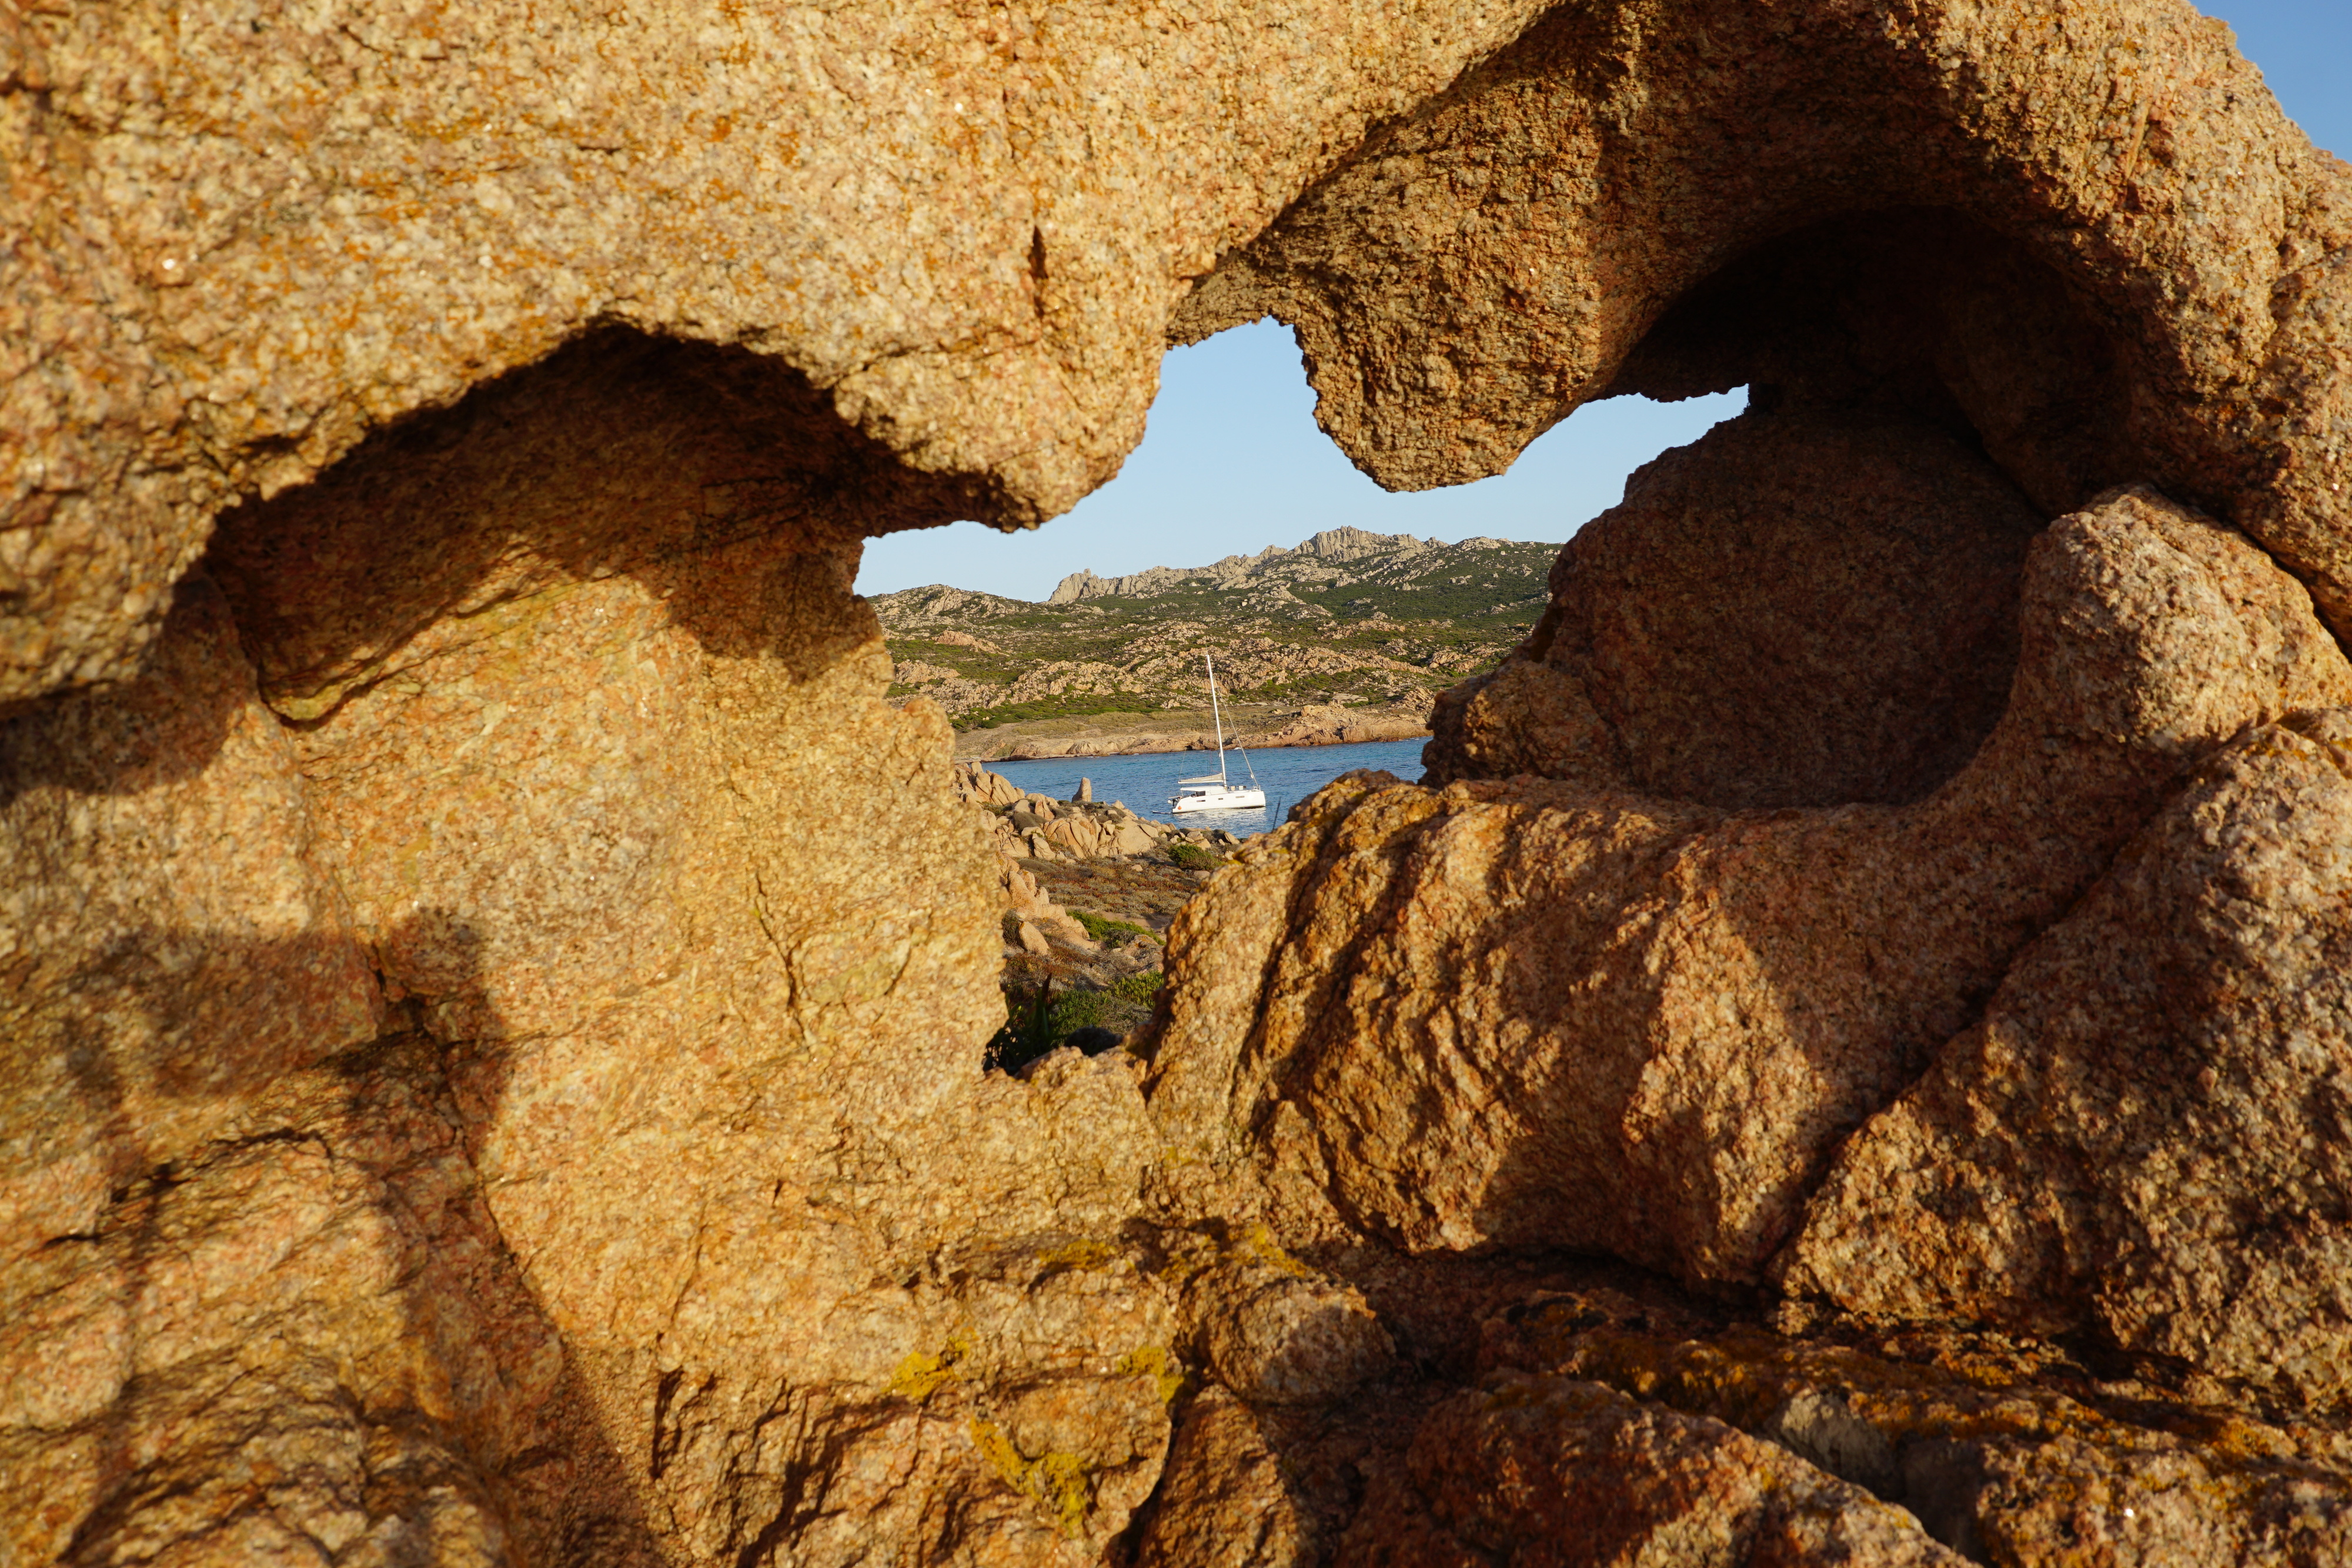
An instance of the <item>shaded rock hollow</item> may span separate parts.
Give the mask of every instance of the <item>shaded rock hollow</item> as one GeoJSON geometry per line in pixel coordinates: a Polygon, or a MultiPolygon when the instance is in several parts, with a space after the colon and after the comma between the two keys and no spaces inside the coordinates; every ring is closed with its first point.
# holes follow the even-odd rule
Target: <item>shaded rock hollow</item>
{"type": "Polygon", "coordinates": [[[2340,484],[2352,365],[2352,176],[2289,126],[2220,27],[2176,3],[1871,8],[1780,0],[1732,12],[1685,4],[1092,13],[854,8],[724,18],[261,14],[214,29],[156,10],[36,12],[7,25],[7,514],[0,525],[0,1017],[11,1072],[0,1112],[0,1531],[23,1562],[1497,1561],[1564,1528],[1496,1478],[1550,1475],[1592,1560],[1682,1549],[1699,1561],[2049,1561],[2094,1531],[2121,1562],[2330,1561],[2348,1487],[2336,1091],[2345,1064],[2343,785],[2352,559],[2340,484]],[[1160,347],[1271,310],[1299,330],[1333,438],[1391,486],[1475,477],[1591,396],[1751,387],[1753,413],[1655,466],[1562,558],[1545,625],[1495,676],[1448,699],[1425,786],[1359,779],[1241,857],[1176,924],[1154,1060],[1057,1058],[1024,1081],[984,1072],[1004,890],[932,710],[889,708],[879,628],[850,591],[860,538],[970,516],[1029,522],[1073,504],[1139,436],[1160,347]],[[1836,1404],[1878,1431],[1901,1487],[1804,1436],[1836,1404]],[[2211,1481],[2201,1513],[2126,1500],[2211,1481]]]}

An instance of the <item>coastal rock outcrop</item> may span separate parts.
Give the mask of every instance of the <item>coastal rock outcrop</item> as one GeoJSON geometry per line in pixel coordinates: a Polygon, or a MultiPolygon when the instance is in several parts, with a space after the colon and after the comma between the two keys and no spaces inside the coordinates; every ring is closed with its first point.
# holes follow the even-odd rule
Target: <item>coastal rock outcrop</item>
{"type": "Polygon", "coordinates": [[[1223,849],[1234,844],[1232,835],[1214,830],[1177,828],[1141,815],[1118,801],[1099,802],[1085,800],[1060,801],[1025,791],[1003,776],[975,763],[959,762],[952,768],[957,799],[991,809],[990,835],[999,859],[1011,868],[1004,881],[1010,909],[1027,914],[1023,899],[1034,892],[1034,879],[1025,884],[1011,879],[1027,875],[1011,862],[1020,858],[1045,860],[1143,855],[1178,844],[1223,849]]]}
{"type": "Polygon", "coordinates": [[[1251,738],[1253,744],[1262,747],[1285,747],[1312,745],[1347,745],[1417,738],[1429,733],[1428,714],[1417,705],[1407,704],[1368,712],[1330,705],[1309,705],[1278,727],[1251,738]]]}
{"type": "MultiPolygon", "coordinates": [[[[292,10],[45,5],[0,21],[0,1556],[16,1563],[761,1564],[1476,1561],[1559,1540],[1708,1561],[2334,1562],[2351,1515],[2341,1105],[2352,531],[2342,493],[2352,355],[2352,174],[2296,134],[2220,27],[2177,0],[1854,5],[1303,1],[1269,7],[292,10]],[[890,692],[882,625],[853,590],[862,538],[969,517],[1019,527],[1067,509],[1139,438],[1163,346],[1272,311],[1298,329],[1334,439],[1384,484],[1475,478],[1591,397],[1750,388],[1748,416],[1652,470],[1563,561],[1532,639],[1440,710],[1428,785],[1356,777],[1247,848],[1173,924],[1154,1024],[1127,1049],[987,1071],[1009,915],[1050,915],[955,789],[947,716],[890,692]]],[[[1089,856],[1131,824],[1050,802],[1023,842],[1089,856]]]]}
{"type": "MultiPolygon", "coordinates": [[[[1600,1249],[1703,1284],[1753,1284],[1791,1234],[1831,1156],[1938,1056],[2038,935],[2085,918],[2083,898],[2203,755],[2263,725],[2352,703],[2352,666],[2312,613],[2304,590],[2236,534],[2144,493],[2124,492],[2034,538],[2018,581],[2018,660],[2008,707],[1967,766],[1916,802],[1745,812],[1601,779],[1463,780],[1438,789],[1370,775],[1326,789],[1271,843],[1250,847],[1171,933],[1172,1018],[1160,1042],[1152,1103],[1169,1137],[1220,1172],[1260,1176],[1284,1235],[1367,1234],[1412,1249],[1549,1244],[1600,1249]]],[[[1779,738],[1807,748],[1821,732],[1790,724],[1779,738]]],[[[1746,649],[1715,643],[1711,655],[1736,665],[1746,649]]],[[[1612,521],[1656,521],[1637,506],[1612,521]]]]}
{"type": "Polygon", "coordinates": [[[2352,1239],[2346,1234],[2347,1070],[2352,1070],[2352,710],[2340,706],[2253,727],[2206,760],[2076,909],[2019,957],[1973,1027],[1947,1048],[1926,1076],[1843,1146],[1787,1253],[1783,1286],[1872,1318],[1982,1322],[2052,1336],[2093,1330],[2120,1347],[2197,1365],[2233,1381],[2281,1384],[2312,1405],[2338,1407],[2352,1395],[2352,1239]]]}

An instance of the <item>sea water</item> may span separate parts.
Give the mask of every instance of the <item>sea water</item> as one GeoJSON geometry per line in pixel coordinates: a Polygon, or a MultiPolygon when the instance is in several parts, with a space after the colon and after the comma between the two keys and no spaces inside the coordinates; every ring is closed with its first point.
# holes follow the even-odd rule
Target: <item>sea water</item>
{"type": "Polygon", "coordinates": [[[1227,776],[1238,786],[1255,782],[1268,797],[1265,808],[1253,810],[1185,812],[1180,819],[1169,808],[1179,779],[1215,774],[1218,763],[1214,750],[1004,760],[984,764],[1029,792],[1066,800],[1076,792],[1081,777],[1091,779],[1096,801],[1121,801],[1139,814],[1189,827],[1222,829],[1241,837],[1265,832],[1283,824],[1287,810],[1343,773],[1364,768],[1387,770],[1410,782],[1421,778],[1423,738],[1400,741],[1256,750],[1226,752],[1227,776]]]}

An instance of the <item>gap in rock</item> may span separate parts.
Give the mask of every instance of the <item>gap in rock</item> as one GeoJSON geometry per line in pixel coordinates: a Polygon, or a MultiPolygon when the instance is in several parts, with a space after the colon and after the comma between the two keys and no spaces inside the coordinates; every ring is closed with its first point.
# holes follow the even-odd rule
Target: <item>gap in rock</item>
{"type": "Polygon", "coordinates": [[[1064,516],[1010,537],[975,522],[870,540],[860,567],[859,591],[872,596],[934,584],[1041,601],[1065,576],[1083,569],[1112,578],[1161,567],[1202,567],[1228,555],[1295,546],[1321,530],[1347,527],[1451,541],[1479,536],[1558,543],[1621,498],[1626,475],[1651,457],[1693,440],[1744,406],[1744,388],[1724,388],[1673,402],[1633,394],[1589,402],[1531,443],[1506,472],[1469,484],[1421,491],[1388,492],[1359,470],[1315,422],[1317,399],[1291,328],[1267,317],[1168,350],[1144,438],[1114,477],[1064,516]]]}
{"type": "Polygon", "coordinates": [[[1611,391],[1686,397],[1748,383],[1749,411],[1638,472],[1621,504],[1563,550],[1550,610],[1523,660],[1576,685],[1573,756],[1540,756],[1523,741],[1470,739],[1438,758],[1436,777],[1601,771],[1648,794],[1743,810],[1915,800],[1932,791],[1973,757],[2005,707],[2015,664],[2018,577],[2030,538],[2052,517],[2079,506],[2124,474],[2104,432],[2121,428],[2113,350],[2054,276],[2005,239],[1950,213],[1903,211],[1847,216],[1774,241],[1729,266],[1672,308],[1626,361],[1611,391]]]}

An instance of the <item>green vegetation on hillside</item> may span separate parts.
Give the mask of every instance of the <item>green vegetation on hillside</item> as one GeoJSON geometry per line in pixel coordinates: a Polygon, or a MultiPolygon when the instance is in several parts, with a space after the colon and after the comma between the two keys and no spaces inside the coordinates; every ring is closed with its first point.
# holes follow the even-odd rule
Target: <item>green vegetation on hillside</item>
{"type": "Polygon", "coordinates": [[[1205,701],[1202,653],[1216,654],[1221,691],[1234,705],[1416,704],[1499,661],[1542,613],[1558,545],[1477,539],[1450,546],[1339,529],[1297,548],[1185,571],[1151,572],[1133,588],[1094,580],[1076,585],[1092,597],[1045,605],[938,587],[895,593],[875,601],[894,662],[893,697],[929,696],[965,731],[1049,719],[1195,709],[1205,701]]]}

